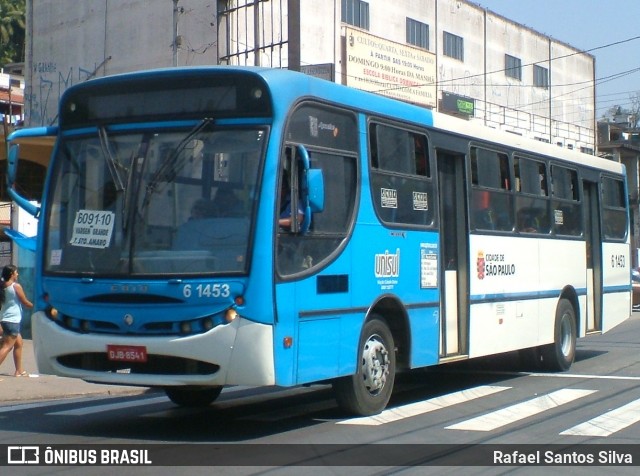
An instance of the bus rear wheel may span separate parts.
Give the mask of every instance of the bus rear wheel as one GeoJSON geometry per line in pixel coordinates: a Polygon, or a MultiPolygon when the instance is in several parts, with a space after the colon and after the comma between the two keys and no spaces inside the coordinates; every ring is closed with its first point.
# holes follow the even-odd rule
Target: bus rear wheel
{"type": "Polygon", "coordinates": [[[570,368],[575,358],[577,331],[575,311],[572,304],[566,299],[560,299],[557,307],[554,328],[554,343],[541,347],[542,366],[546,369],[552,371],[565,371],[570,368]]]}
{"type": "Polygon", "coordinates": [[[379,413],[385,408],[389,401],[393,390],[396,368],[396,358],[393,337],[385,321],[379,317],[375,317],[366,322],[363,328],[359,344],[358,359],[358,364],[355,375],[337,379],[333,382],[333,386],[336,398],[340,407],[351,414],[366,416],[379,413]]]}
{"type": "Polygon", "coordinates": [[[223,388],[222,386],[206,387],[188,387],[167,387],[164,389],[167,396],[176,405],[188,407],[200,407],[207,406],[217,399],[223,388]]]}

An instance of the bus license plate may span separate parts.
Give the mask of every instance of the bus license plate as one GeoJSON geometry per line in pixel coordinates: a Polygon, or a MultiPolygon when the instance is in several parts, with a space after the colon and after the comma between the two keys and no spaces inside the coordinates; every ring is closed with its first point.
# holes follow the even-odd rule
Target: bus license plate
{"type": "Polygon", "coordinates": [[[112,361],[135,362],[147,362],[147,352],[146,347],[142,346],[109,345],[107,345],[107,354],[108,360],[112,361]]]}

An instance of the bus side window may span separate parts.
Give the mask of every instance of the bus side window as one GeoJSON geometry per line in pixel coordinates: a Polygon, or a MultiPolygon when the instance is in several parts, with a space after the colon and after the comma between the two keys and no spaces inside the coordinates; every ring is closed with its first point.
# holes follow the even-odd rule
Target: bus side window
{"type": "Polygon", "coordinates": [[[556,234],[568,236],[582,236],[582,205],[580,201],[579,192],[577,171],[568,168],[553,164],[551,168],[553,223],[556,234]]]}
{"type": "Polygon", "coordinates": [[[286,208],[288,200],[284,197],[277,202],[277,248],[276,265],[278,274],[283,277],[305,273],[329,259],[344,243],[354,217],[356,198],[358,191],[357,169],[358,137],[356,116],[350,112],[308,102],[302,105],[292,112],[285,134],[289,142],[285,146],[285,155],[280,158],[278,187],[285,186],[285,191],[278,190],[278,194],[287,195],[286,187],[290,187],[291,209],[296,210],[302,194],[303,179],[301,175],[304,166],[295,159],[295,153],[300,149],[296,146],[301,144],[308,155],[309,168],[316,171],[320,170],[323,177],[323,208],[315,211],[311,206],[311,221],[305,233],[298,233],[303,222],[301,215],[289,214],[295,223],[291,230],[281,227],[282,213],[287,214],[286,208]],[[310,118],[321,123],[336,125],[334,130],[309,128],[310,118]],[[289,179],[288,185],[284,176],[289,179]]]}
{"type": "Polygon", "coordinates": [[[371,161],[371,189],[377,215],[382,222],[392,224],[430,226],[434,219],[433,185],[432,181],[427,137],[423,133],[407,130],[400,127],[375,123],[369,125],[369,145],[371,161]]]}
{"type": "Polygon", "coordinates": [[[549,234],[551,222],[550,218],[547,173],[547,163],[516,156],[514,160],[514,168],[516,188],[515,202],[516,212],[516,227],[519,232],[532,233],[549,234]]]}
{"type": "Polygon", "coordinates": [[[511,231],[513,227],[512,199],[510,186],[511,182],[508,156],[506,154],[491,150],[474,147],[471,150],[471,179],[472,183],[471,208],[471,228],[479,230],[511,231]]]}
{"type": "Polygon", "coordinates": [[[627,219],[624,181],[607,177],[603,177],[602,182],[602,198],[603,214],[602,221],[604,225],[604,234],[606,239],[613,240],[621,240],[626,237],[627,229],[627,219]]]}

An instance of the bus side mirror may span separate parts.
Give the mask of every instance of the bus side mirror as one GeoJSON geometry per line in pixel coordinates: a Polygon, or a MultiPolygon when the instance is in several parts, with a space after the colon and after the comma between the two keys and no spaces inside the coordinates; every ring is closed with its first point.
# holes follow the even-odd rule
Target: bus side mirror
{"type": "Polygon", "coordinates": [[[324,209],[324,181],[322,169],[309,169],[307,174],[308,182],[309,205],[310,205],[311,212],[322,212],[324,209]]]}
{"type": "Polygon", "coordinates": [[[53,143],[58,131],[58,126],[47,126],[34,128],[20,129],[13,132],[6,138],[8,146],[7,155],[7,193],[15,203],[37,219],[40,213],[40,207],[31,202],[19,194],[15,189],[15,185],[18,178],[18,167],[20,152],[20,141],[25,146],[25,156],[31,145],[43,146],[49,146],[53,147],[53,143]]]}
{"type": "Polygon", "coordinates": [[[16,142],[9,147],[7,159],[7,188],[8,194],[11,198],[14,201],[29,214],[37,218],[40,212],[40,207],[39,207],[22,196],[15,191],[14,187],[17,177],[20,147],[16,142]]]}
{"type": "Polygon", "coordinates": [[[304,217],[299,229],[299,233],[304,234],[309,230],[312,219],[312,213],[322,212],[324,208],[324,184],[323,171],[320,169],[312,169],[310,166],[310,160],[308,152],[304,146],[300,144],[296,146],[297,152],[302,168],[302,178],[300,198],[302,207],[301,208],[304,213],[304,217]]]}

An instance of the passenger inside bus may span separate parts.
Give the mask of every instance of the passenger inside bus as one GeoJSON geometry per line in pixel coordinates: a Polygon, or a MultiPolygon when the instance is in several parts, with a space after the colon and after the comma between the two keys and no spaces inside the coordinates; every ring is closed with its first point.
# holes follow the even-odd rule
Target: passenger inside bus
{"type": "MultiPolygon", "coordinates": [[[[197,260],[205,260],[209,269],[216,271],[236,271],[242,269],[244,265],[249,228],[249,220],[240,214],[222,216],[217,203],[206,199],[197,199],[192,206],[191,217],[177,229],[173,245],[173,250],[207,253],[198,256],[197,260]]],[[[222,204],[231,202],[226,196],[222,204]]],[[[234,211],[230,205],[228,211],[234,211]]]]}
{"type": "Polygon", "coordinates": [[[196,200],[193,204],[191,210],[190,220],[197,219],[204,219],[214,217],[216,208],[214,203],[207,199],[202,198],[196,200]]]}
{"type": "Polygon", "coordinates": [[[473,225],[475,229],[492,230],[496,230],[496,215],[490,205],[490,195],[488,191],[474,191],[474,200],[473,225]]]}
{"type": "Polygon", "coordinates": [[[227,183],[219,185],[213,200],[213,216],[218,217],[238,217],[243,216],[243,205],[241,200],[237,196],[231,185],[227,183]]]}
{"type": "Polygon", "coordinates": [[[549,230],[548,219],[543,208],[527,207],[518,211],[517,222],[519,231],[529,233],[548,233],[549,230]]]}
{"type": "MultiPolygon", "coordinates": [[[[291,194],[291,189],[287,175],[283,173],[282,185],[280,191],[280,211],[278,223],[281,228],[290,230],[292,225],[291,194]]],[[[302,223],[304,217],[304,213],[300,206],[300,202],[298,199],[298,223],[302,223]]]]}

